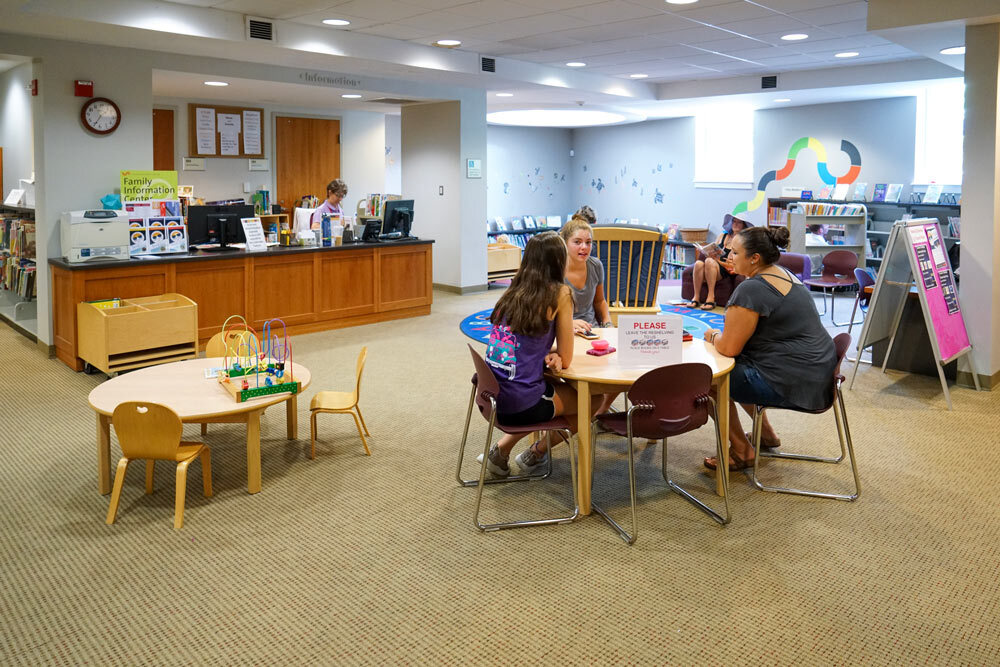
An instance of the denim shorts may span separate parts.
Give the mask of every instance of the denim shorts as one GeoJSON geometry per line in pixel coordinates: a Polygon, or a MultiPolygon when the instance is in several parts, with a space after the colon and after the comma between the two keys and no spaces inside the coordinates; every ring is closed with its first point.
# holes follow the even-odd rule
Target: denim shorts
{"type": "Polygon", "coordinates": [[[738,361],[730,374],[730,398],[737,403],[760,405],[781,408],[792,408],[796,407],[775,391],[761,375],[755,367],[738,361]]]}

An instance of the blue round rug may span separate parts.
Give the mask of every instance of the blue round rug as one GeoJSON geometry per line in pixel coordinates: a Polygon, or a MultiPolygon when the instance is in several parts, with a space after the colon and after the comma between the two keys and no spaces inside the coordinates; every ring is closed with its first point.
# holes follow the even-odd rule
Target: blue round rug
{"type": "MultiPolygon", "coordinates": [[[[684,329],[696,338],[702,338],[705,332],[711,328],[723,329],[724,315],[711,311],[703,311],[677,306],[661,304],[661,311],[665,313],[682,315],[684,319],[684,329]]],[[[467,336],[476,341],[487,344],[491,327],[489,319],[493,309],[486,309],[466,317],[460,324],[461,331],[467,336]]]]}

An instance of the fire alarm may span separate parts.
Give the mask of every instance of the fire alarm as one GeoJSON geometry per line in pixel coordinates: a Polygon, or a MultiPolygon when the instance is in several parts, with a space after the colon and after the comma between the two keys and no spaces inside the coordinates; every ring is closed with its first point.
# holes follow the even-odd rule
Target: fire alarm
{"type": "Polygon", "coordinates": [[[74,95],[78,97],[93,97],[93,81],[76,80],[74,86],[74,95]]]}
{"type": "Polygon", "coordinates": [[[31,96],[38,96],[38,79],[32,79],[29,87],[31,92],[31,96]]]}

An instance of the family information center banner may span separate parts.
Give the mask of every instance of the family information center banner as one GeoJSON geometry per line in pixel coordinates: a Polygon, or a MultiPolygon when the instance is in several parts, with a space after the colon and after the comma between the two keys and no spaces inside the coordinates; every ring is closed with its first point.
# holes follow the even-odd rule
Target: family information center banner
{"type": "Polygon", "coordinates": [[[120,177],[121,201],[134,201],[172,199],[177,199],[177,171],[149,171],[123,170],[120,177]]]}

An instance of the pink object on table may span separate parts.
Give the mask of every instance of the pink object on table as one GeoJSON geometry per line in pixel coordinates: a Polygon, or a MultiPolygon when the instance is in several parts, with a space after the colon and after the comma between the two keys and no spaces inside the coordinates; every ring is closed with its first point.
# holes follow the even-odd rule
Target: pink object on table
{"type": "Polygon", "coordinates": [[[596,339],[591,341],[591,345],[593,349],[600,351],[606,350],[609,346],[609,341],[602,339],[596,339]]]}

